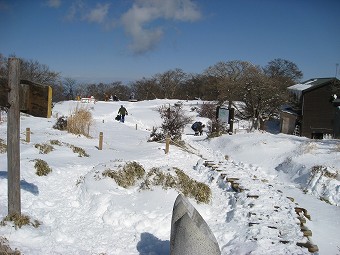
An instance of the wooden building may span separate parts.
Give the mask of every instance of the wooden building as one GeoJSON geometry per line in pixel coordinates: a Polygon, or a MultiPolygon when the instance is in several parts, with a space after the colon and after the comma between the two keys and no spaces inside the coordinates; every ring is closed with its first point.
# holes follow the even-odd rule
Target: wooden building
{"type": "Polygon", "coordinates": [[[287,107],[281,111],[281,133],[291,134],[313,138],[317,138],[321,139],[326,137],[333,138],[340,138],[340,106],[336,94],[340,99],[340,81],[335,78],[316,78],[288,87],[290,94],[295,99],[296,105],[287,107]]]}

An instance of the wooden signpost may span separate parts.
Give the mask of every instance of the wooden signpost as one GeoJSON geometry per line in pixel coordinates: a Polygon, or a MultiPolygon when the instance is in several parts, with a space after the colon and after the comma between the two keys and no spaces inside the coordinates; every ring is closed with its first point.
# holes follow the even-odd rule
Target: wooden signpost
{"type": "Polygon", "coordinates": [[[7,139],[7,160],[8,182],[8,215],[21,215],[20,175],[20,111],[38,117],[50,118],[52,113],[52,88],[49,86],[45,86],[25,80],[20,80],[20,59],[16,58],[8,58],[8,80],[4,77],[0,77],[0,106],[8,108],[7,139]]]}
{"type": "Polygon", "coordinates": [[[9,91],[8,94],[8,104],[9,108],[8,113],[7,139],[7,143],[8,187],[8,215],[21,215],[21,206],[20,183],[20,121],[19,98],[20,68],[20,64],[19,59],[15,58],[9,58],[9,63],[8,86],[9,91]]]}

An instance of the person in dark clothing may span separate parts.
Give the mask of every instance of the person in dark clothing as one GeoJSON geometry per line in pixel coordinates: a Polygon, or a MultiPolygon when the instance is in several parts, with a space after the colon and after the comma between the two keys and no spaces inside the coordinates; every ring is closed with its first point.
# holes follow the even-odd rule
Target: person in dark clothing
{"type": "Polygon", "coordinates": [[[126,109],[122,104],[120,108],[118,111],[118,115],[120,115],[120,122],[124,123],[125,119],[125,115],[128,115],[128,113],[126,109]]]}
{"type": "Polygon", "coordinates": [[[201,122],[195,122],[191,127],[195,132],[195,136],[202,135],[203,135],[203,128],[206,126],[201,122]]]}

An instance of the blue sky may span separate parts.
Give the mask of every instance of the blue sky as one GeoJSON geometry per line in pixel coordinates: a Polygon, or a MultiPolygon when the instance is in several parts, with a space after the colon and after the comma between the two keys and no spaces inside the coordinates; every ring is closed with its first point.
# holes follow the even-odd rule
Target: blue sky
{"type": "Polygon", "coordinates": [[[336,64],[340,62],[340,0],[150,0],[0,0],[0,52],[7,57],[12,54],[22,58],[36,60],[65,77],[73,78],[80,81],[97,82],[123,81],[125,83],[167,71],[178,67],[187,73],[201,73],[207,68],[221,61],[241,60],[250,62],[256,65],[264,66],[273,59],[282,58],[295,62],[304,74],[304,80],[316,77],[334,77],[336,73],[336,64]]]}

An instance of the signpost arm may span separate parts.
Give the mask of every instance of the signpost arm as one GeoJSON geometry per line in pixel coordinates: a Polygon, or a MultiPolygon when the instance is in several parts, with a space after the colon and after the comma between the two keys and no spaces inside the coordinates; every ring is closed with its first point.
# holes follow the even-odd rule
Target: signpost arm
{"type": "Polygon", "coordinates": [[[8,215],[21,215],[20,181],[20,120],[19,97],[20,75],[20,60],[16,58],[9,58],[8,62],[9,64],[8,85],[9,89],[8,98],[9,108],[8,112],[7,135],[7,161],[8,169],[7,167],[8,175],[8,215]]]}

